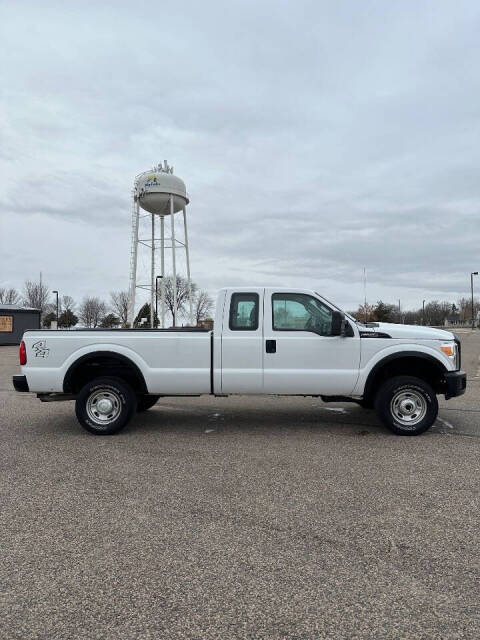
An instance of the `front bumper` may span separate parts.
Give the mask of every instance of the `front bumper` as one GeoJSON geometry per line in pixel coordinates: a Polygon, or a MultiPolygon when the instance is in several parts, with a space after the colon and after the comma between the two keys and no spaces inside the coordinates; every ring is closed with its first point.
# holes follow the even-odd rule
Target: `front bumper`
{"type": "Polygon", "coordinates": [[[462,371],[454,371],[452,372],[447,372],[444,374],[445,386],[445,397],[447,400],[454,397],[464,394],[466,390],[466,373],[462,371]]]}
{"type": "Polygon", "coordinates": [[[12,382],[15,390],[18,392],[29,392],[29,388],[26,376],[22,375],[14,375],[12,378],[12,382]]]}

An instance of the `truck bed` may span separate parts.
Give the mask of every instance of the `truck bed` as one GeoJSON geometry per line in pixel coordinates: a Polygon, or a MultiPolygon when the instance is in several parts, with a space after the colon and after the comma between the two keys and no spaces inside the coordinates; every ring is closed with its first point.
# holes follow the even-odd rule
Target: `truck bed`
{"type": "MultiPolygon", "coordinates": [[[[79,328],[67,329],[63,328],[55,330],[55,333],[64,332],[70,333],[81,332],[139,332],[184,332],[210,332],[210,329],[199,327],[186,327],[152,328],[148,327],[142,328],[107,328],[97,327],[95,328],[79,328]]],[[[41,332],[52,335],[52,330],[48,329],[39,329],[35,330],[36,334],[41,332]]]]}
{"type": "Polygon", "coordinates": [[[149,393],[175,394],[198,394],[209,393],[211,388],[211,349],[212,331],[190,327],[170,329],[110,329],[48,330],[37,330],[25,332],[24,337],[27,355],[27,364],[22,367],[22,373],[27,376],[29,387],[37,392],[62,392],[65,377],[71,365],[83,357],[87,357],[92,353],[119,354],[134,362],[143,375],[149,393]]]}

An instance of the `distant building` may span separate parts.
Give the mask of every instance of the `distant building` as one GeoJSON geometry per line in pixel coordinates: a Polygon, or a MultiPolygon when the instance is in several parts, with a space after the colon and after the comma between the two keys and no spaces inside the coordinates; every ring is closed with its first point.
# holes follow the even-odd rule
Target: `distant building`
{"type": "Polygon", "coordinates": [[[208,318],[201,320],[197,323],[197,327],[200,327],[206,329],[213,330],[213,328],[214,322],[212,318],[208,318]]]}
{"type": "Polygon", "coordinates": [[[27,330],[40,328],[40,321],[41,311],[38,309],[22,307],[18,305],[6,304],[0,304],[0,345],[12,345],[19,344],[22,339],[23,333],[27,330]]]}
{"type": "Polygon", "coordinates": [[[452,314],[444,319],[444,326],[448,327],[449,326],[454,326],[462,324],[461,320],[460,322],[459,314],[452,314]]]}

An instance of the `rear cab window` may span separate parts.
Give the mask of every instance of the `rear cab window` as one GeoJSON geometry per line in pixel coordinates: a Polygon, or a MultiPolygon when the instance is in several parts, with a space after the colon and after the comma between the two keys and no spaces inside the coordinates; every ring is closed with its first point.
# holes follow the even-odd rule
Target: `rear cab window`
{"type": "Polygon", "coordinates": [[[257,331],[259,324],[259,297],[258,293],[243,292],[232,294],[230,306],[229,319],[229,328],[233,331],[257,331]]]}

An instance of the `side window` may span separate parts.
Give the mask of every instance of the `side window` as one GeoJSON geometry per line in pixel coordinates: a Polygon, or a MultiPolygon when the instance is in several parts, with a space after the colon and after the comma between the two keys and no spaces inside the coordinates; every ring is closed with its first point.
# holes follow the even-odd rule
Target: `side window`
{"type": "Polygon", "coordinates": [[[229,328],[232,330],[251,330],[253,331],[258,329],[259,307],[259,295],[256,293],[234,293],[231,298],[229,321],[229,328]]]}
{"type": "Polygon", "coordinates": [[[282,331],[311,331],[323,336],[330,336],[332,329],[332,310],[317,299],[306,294],[277,293],[272,295],[272,325],[274,330],[282,331]]]}

